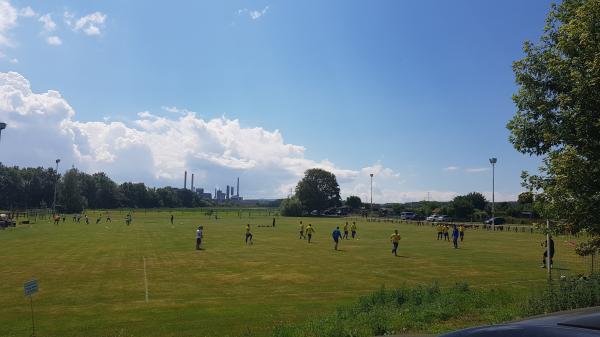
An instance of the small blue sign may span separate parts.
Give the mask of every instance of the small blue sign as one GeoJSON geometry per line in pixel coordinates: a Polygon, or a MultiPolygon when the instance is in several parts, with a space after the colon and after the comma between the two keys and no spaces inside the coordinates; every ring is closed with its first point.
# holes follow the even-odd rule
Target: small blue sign
{"type": "Polygon", "coordinates": [[[38,285],[37,280],[34,279],[24,283],[24,290],[25,296],[30,296],[35,293],[38,292],[38,285]]]}

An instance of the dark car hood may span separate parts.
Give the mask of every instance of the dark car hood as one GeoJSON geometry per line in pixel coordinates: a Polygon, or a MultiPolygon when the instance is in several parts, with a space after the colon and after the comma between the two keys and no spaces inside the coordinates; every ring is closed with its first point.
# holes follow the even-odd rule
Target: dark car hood
{"type": "Polygon", "coordinates": [[[589,308],[567,311],[546,315],[533,317],[525,320],[490,326],[471,328],[450,333],[440,336],[441,337],[549,337],[592,337],[600,336],[600,307],[589,308]]]}

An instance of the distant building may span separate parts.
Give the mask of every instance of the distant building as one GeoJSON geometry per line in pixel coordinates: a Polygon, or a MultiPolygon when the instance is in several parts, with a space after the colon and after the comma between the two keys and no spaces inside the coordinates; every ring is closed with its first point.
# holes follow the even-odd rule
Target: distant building
{"type": "Polygon", "coordinates": [[[212,199],[212,194],[210,193],[206,193],[203,188],[196,188],[195,191],[201,199],[212,199]]]}

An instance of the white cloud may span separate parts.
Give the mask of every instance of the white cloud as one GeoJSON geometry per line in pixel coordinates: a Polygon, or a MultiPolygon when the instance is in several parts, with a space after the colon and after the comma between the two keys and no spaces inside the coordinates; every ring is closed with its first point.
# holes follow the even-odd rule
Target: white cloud
{"type": "Polygon", "coordinates": [[[477,173],[484,172],[489,170],[489,168],[469,168],[465,169],[465,172],[470,173],[477,173]]]}
{"type": "Polygon", "coordinates": [[[43,25],[43,31],[47,33],[55,30],[57,26],[55,22],[53,20],[50,13],[48,13],[39,17],[38,21],[42,23],[43,25]]]}
{"type": "MultiPolygon", "coordinates": [[[[184,170],[197,175],[196,185],[211,190],[216,186],[233,185],[236,177],[240,177],[242,196],[247,197],[286,197],[307,169],[317,167],[331,171],[336,175],[344,198],[355,194],[365,201],[370,199],[370,174],[374,174],[373,181],[373,199],[375,203],[425,200],[428,192],[406,188],[408,178],[380,163],[358,169],[343,169],[326,159],[318,161],[306,158],[304,146],[286,143],[278,130],[270,131],[260,127],[244,127],[239,120],[224,118],[202,119],[193,112],[181,109],[176,111],[187,111],[182,115],[158,116],[149,111],[139,112],[132,122],[113,121],[109,118],[88,122],[78,121],[74,110],[59,92],[51,90],[41,93],[32,92],[30,84],[23,76],[15,72],[0,73],[0,120],[8,122],[8,128],[2,135],[2,162],[7,165],[34,166],[50,166],[60,157],[63,169],[75,166],[87,172],[103,171],[117,181],[142,181],[151,186],[171,185],[181,186],[184,170]]],[[[449,200],[458,194],[452,191],[434,191],[429,191],[431,200],[449,200]]]]}
{"type": "Polygon", "coordinates": [[[46,38],[46,42],[50,45],[52,45],[57,46],[62,44],[62,40],[57,36],[50,36],[46,38]]]}
{"type": "Polygon", "coordinates": [[[250,10],[246,8],[242,9],[239,9],[237,12],[238,16],[244,15],[248,15],[252,20],[256,20],[260,18],[266,14],[269,9],[268,5],[261,10],[250,10]]]}
{"type": "Polygon", "coordinates": [[[32,17],[37,16],[37,13],[29,6],[22,8],[19,11],[19,16],[24,17],[32,17]]]}
{"type": "Polygon", "coordinates": [[[5,46],[12,47],[13,43],[8,36],[9,31],[16,26],[17,22],[17,10],[11,5],[9,1],[0,1],[0,46],[5,46]]]}
{"type": "Polygon", "coordinates": [[[69,26],[75,31],[83,31],[87,35],[93,36],[96,35],[101,35],[103,29],[106,21],[107,15],[103,13],[97,11],[95,12],[79,18],[80,19],[75,19],[75,15],[69,12],[64,12],[64,17],[65,23],[69,26]]]}
{"type": "Polygon", "coordinates": [[[172,107],[166,106],[162,106],[161,109],[165,111],[170,113],[183,115],[188,113],[190,111],[186,109],[181,109],[177,107],[173,106],[172,107]]]}
{"type": "Polygon", "coordinates": [[[455,171],[459,169],[459,167],[455,166],[449,166],[442,169],[445,171],[455,171]]]}

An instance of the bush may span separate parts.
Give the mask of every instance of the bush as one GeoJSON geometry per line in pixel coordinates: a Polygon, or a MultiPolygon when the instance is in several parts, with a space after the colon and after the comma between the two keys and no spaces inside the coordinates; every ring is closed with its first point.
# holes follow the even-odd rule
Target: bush
{"type": "Polygon", "coordinates": [[[282,216],[302,216],[303,208],[303,206],[299,199],[295,198],[289,198],[282,201],[280,208],[280,212],[282,216]]]}

